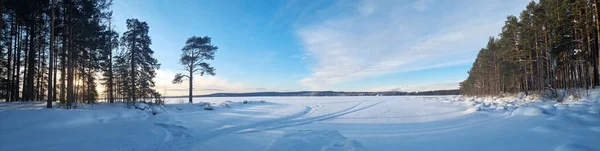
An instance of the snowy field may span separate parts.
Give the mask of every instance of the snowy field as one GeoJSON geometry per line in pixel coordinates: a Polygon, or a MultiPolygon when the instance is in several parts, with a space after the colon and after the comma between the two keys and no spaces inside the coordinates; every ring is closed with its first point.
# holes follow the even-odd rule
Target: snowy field
{"type": "MultiPolygon", "coordinates": [[[[534,100],[524,97],[518,97],[498,99],[478,99],[455,96],[339,97],[272,97],[196,98],[193,102],[210,102],[215,108],[211,111],[204,110],[200,103],[190,104],[176,104],[187,101],[186,98],[168,100],[170,104],[160,107],[150,107],[144,110],[127,109],[124,104],[108,104],[88,105],[83,109],[70,110],[54,109],[44,109],[44,103],[37,102],[0,103],[0,151],[27,150],[233,150],[237,151],[276,150],[296,150],[300,151],[319,150],[335,151],[342,150],[464,150],[520,150],[595,151],[600,150],[600,104],[595,95],[587,99],[557,104],[552,101],[534,100]],[[241,103],[248,99],[248,104],[241,103]]],[[[137,105],[143,109],[147,106],[137,105]]]]}

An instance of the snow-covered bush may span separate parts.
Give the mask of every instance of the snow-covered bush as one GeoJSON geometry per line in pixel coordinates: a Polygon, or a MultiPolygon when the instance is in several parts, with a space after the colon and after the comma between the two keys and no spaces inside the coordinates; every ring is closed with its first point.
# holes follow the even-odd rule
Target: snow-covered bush
{"type": "Polygon", "coordinates": [[[544,91],[543,92],[542,90],[541,95],[543,99],[552,100],[557,100],[558,102],[560,95],[559,97],[559,92],[557,90],[553,89],[549,89],[544,91]]]}

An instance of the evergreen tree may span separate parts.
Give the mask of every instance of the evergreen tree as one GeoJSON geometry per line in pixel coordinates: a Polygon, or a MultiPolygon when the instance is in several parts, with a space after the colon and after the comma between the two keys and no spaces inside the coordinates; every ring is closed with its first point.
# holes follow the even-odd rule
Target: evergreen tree
{"type": "Polygon", "coordinates": [[[156,74],[155,70],[159,68],[160,65],[155,58],[151,57],[154,51],[150,49],[151,41],[150,37],[148,36],[149,28],[146,22],[142,22],[136,19],[127,19],[127,30],[121,38],[121,46],[124,51],[120,59],[125,59],[126,65],[128,69],[126,78],[125,79],[124,89],[128,97],[128,102],[137,102],[139,98],[150,98],[155,91],[152,89],[155,84],[153,80],[156,74]]]}
{"type": "MultiPolygon", "coordinates": [[[[31,100],[47,100],[47,107],[52,107],[53,101],[60,101],[63,107],[69,108],[74,107],[75,102],[95,103],[99,95],[96,90],[98,73],[102,72],[104,76],[101,79],[109,90],[114,90],[108,79],[112,79],[113,64],[112,51],[117,45],[117,33],[111,29],[110,20],[112,13],[109,9],[112,3],[110,0],[0,0],[0,98],[8,101],[31,100]]],[[[147,87],[152,87],[153,82],[143,84],[147,87]]]]}
{"type": "Polygon", "coordinates": [[[514,16],[508,16],[498,40],[488,42],[487,48],[480,51],[469,73],[469,77],[459,85],[463,94],[472,95],[496,95],[500,93],[535,92],[542,92],[547,90],[591,88],[599,85],[598,74],[598,39],[598,20],[597,1],[586,0],[576,1],[566,1],[540,0],[538,3],[531,1],[518,18],[514,16]],[[497,47],[491,48],[492,44],[497,47]],[[495,70],[499,73],[491,72],[495,70]]]}
{"type": "Polygon", "coordinates": [[[207,36],[199,37],[193,36],[186,41],[186,45],[182,49],[182,54],[180,60],[180,64],[182,64],[187,72],[187,75],[178,73],[172,83],[177,84],[182,83],[183,79],[187,78],[189,85],[189,103],[193,103],[192,99],[193,83],[193,78],[195,74],[200,74],[200,76],[207,75],[215,75],[215,69],[208,64],[206,61],[214,59],[214,54],[218,48],[218,47],[211,44],[211,38],[207,36]]]}

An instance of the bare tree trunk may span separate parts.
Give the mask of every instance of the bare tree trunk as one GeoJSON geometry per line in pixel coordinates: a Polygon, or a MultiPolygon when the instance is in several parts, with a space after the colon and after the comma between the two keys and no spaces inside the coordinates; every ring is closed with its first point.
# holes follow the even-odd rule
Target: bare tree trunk
{"type": "MultiPolygon", "coordinates": [[[[108,76],[109,74],[108,81],[108,102],[110,103],[114,103],[114,84],[113,79],[114,81],[113,71],[113,67],[112,58],[113,60],[112,53],[112,34],[109,38],[109,59],[108,57],[109,65],[109,71],[108,76]]],[[[111,25],[111,19],[109,19],[109,30],[112,30],[111,25]]]]}
{"type": "MultiPolygon", "coordinates": [[[[15,89],[13,89],[12,72],[13,50],[13,39],[15,36],[15,29],[13,25],[14,23],[14,17],[10,25],[10,34],[8,51],[7,58],[7,71],[8,71],[6,76],[8,80],[6,98],[7,98],[6,102],[8,102],[12,101],[13,97],[12,98],[13,90],[15,89]]],[[[0,1],[4,1],[5,0],[0,0],[0,1]]]]}
{"type": "MultiPolygon", "coordinates": [[[[75,74],[74,69],[74,65],[75,61],[74,60],[74,51],[73,43],[69,37],[69,41],[66,41],[69,43],[69,47],[67,49],[67,92],[67,107],[70,108],[75,101],[76,100],[74,90],[75,90],[74,86],[75,74]]],[[[67,33],[71,33],[69,26],[67,26],[67,33]]],[[[69,11],[71,11],[69,7],[69,11]]]]}
{"type": "MultiPolygon", "coordinates": [[[[15,99],[20,101],[19,96],[20,83],[19,85],[20,79],[20,75],[21,55],[21,49],[22,45],[21,34],[21,30],[17,30],[19,31],[17,36],[19,37],[18,40],[18,47],[16,51],[17,51],[17,56],[15,57],[15,61],[16,69],[15,67],[16,72],[14,72],[16,80],[15,81],[15,87],[16,85],[15,94],[15,99]]],[[[19,27],[18,25],[17,28],[19,27]]]]}
{"type": "MultiPolygon", "coordinates": [[[[4,0],[0,0],[0,28],[4,27],[4,0]]],[[[9,92],[8,90],[11,88],[8,88],[6,82],[5,84],[4,82],[2,87],[4,87],[5,91],[6,94],[4,95],[6,98],[5,102],[6,101],[7,103],[9,100],[9,96],[8,98],[9,92]]],[[[10,39],[13,37],[9,38],[9,45],[8,51],[10,51],[11,48],[10,47],[11,43],[10,45],[11,40],[10,39]]],[[[6,62],[10,62],[10,55],[8,55],[7,59],[8,61],[6,62]]],[[[0,45],[0,49],[3,49],[1,48],[5,45],[0,45]]],[[[7,67],[7,70],[10,70],[10,67],[7,67]]],[[[8,66],[10,66],[10,63],[8,63],[8,66]]],[[[8,79],[9,76],[5,77],[8,79]]],[[[6,73],[9,74],[9,72],[6,73]]],[[[1,28],[0,30],[1,32],[1,28]]],[[[11,53],[7,53],[9,54],[11,53]]]]}
{"type": "Polygon", "coordinates": [[[131,74],[130,72],[131,80],[131,84],[132,90],[131,95],[132,93],[131,99],[132,97],[132,102],[136,102],[136,87],[135,72],[136,74],[135,65],[135,48],[136,44],[135,43],[137,39],[134,39],[133,42],[131,50],[131,74]]]}
{"type": "Polygon", "coordinates": [[[67,60],[66,55],[67,51],[66,49],[68,46],[67,38],[66,34],[63,34],[62,44],[61,63],[61,88],[60,99],[60,103],[64,105],[66,102],[66,74],[67,60]]]}
{"type": "Polygon", "coordinates": [[[541,65],[540,61],[538,45],[538,38],[537,31],[534,35],[535,45],[536,64],[536,85],[538,88],[538,90],[543,90],[543,85],[541,81],[542,81],[541,71],[540,69],[541,65]]]}
{"type": "Polygon", "coordinates": [[[596,72],[597,71],[595,76],[598,77],[600,77],[600,20],[599,16],[597,0],[593,0],[594,4],[594,9],[597,32],[597,37],[596,41],[597,46],[596,55],[597,53],[595,60],[596,58],[596,65],[595,63],[596,68],[596,72]]]}
{"type": "Polygon", "coordinates": [[[28,78],[24,79],[24,83],[27,83],[26,88],[24,84],[24,89],[28,90],[27,91],[26,96],[27,101],[33,101],[34,91],[34,86],[35,70],[36,60],[35,58],[36,54],[34,46],[35,40],[34,38],[36,33],[34,32],[35,30],[35,24],[33,24],[30,28],[30,32],[29,37],[30,35],[29,46],[29,52],[27,55],[27,60],[28,58],[27,65],[27,77],[28,78]]]}
{"type": "Polygon", "coordinates": [[[54,42],[55,36],[54,38],[55,31],[54,27],[55,13],[54,15],[55,0],[51,0],[51,30],[50,40],[49,57],[49,61],[48,78],[48,82],[47,94],[48,96],[46,108],[52,108],[52,102],[54,101],[53,94],[53,80],[54,60],[54,42]]]}
{"type": "Polygon", "coordinates": [[[189,75],[189,103],[193,103],[192,99],[193,95],[193,91],[192,93],[193,87],[193,72],[192,72],[193,70],[188,71],[190,72],[189,75]]]}
{"type": "Polygon", "coordinates": [[[24,62],[23,68],[22,92],[22,99],[23,101],[27,101],[31,99],[29,99],[28,87],[27,83],[28,81],[28,77],[26,76],[29,76],[28,72],[29,71],[28,69],[29,53],[31,48],[32,42],[32,38],[31,27],[28,25],[26,25],[25,48],[26,49],[23,49],[24,56],[23,60],[24,62]]]}

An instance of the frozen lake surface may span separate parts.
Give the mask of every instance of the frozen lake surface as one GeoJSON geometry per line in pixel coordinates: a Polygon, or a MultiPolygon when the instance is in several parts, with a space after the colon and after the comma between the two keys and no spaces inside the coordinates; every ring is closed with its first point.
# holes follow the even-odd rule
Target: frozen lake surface
{"type": "Polygon", "coordinates": [[[496,99],[477,99],[453,96],[374,96],[372,97],[238,97],[194,98],[195,104],[179,103],[185,102],[187,98],[169,99],[167,105],[143,110],[127,109],[124,104],[108,104],[88,105],[83,109],[72,110],[50,109],[43,109],[43,102],[33,102],[0,103],[0,150],[237,150],[403,150],[600,150],[600,118],[598,101],[594,100],[575,101],[559,104],[551,101],[529,100],[522,98],[496,99]],[[216,108],[211,111],[204,110],[198,102],[209,102],[216,108]]]}

